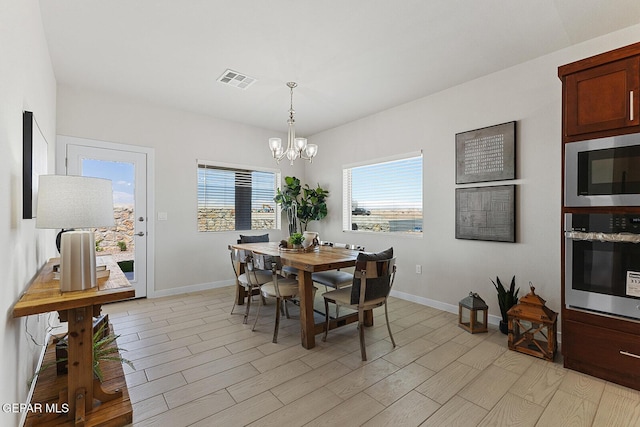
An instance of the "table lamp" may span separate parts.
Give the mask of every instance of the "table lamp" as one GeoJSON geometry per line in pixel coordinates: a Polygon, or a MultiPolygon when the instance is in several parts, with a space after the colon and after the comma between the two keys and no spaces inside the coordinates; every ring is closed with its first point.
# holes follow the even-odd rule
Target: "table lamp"
{"type": "MultiPolygon", "coordinates": [[[[39,177],[36,219],[36,228],[63,229],[94,228],[114,226],[113,194],[111,180],[78,176],[54,175],[43,175],[39,177]]],[[[90,230],[74,230],[64,232],[61,237],[60,258],[60,287],[62,292],[88,289],[96,285],[95,233],[90,230]]]]}

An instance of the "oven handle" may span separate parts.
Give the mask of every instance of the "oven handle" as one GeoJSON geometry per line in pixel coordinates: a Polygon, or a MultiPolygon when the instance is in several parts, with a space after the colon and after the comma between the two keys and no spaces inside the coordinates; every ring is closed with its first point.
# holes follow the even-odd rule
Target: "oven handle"
{"type": "Polygon", "coordinates": [[[618,352],[622,355],[623,355],[635,358],[640,359],[640,355],[639,355],[625,351],[621,350],[618,352]]]}
{"type": "Polygon", "coordinates": [[[626,243],[640,243],[640,234],[626,233],[612,233],[592,232],[570,231],[565,231],[565,237],[569,239],[576,240],[598,241],[603,242],[626,243]]]}

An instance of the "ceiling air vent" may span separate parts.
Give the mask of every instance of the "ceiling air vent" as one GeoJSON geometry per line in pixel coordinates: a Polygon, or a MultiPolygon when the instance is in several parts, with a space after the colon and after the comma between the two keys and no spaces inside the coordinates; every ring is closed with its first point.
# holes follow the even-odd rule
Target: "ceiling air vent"
{"type": "Polygon", "coordinates": [[[224,84],[236,87],[242,89],[246,89],[256,81],[256,79],[235,71],[228,69],[216,80],[224,84]]]}

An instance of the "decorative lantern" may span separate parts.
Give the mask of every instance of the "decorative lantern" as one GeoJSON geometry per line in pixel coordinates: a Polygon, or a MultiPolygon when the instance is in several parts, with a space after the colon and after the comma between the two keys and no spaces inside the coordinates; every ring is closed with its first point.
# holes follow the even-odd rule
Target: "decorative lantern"
{"type": "Polygon", "coordinates": [[[477,293],[470,292],[468,296],[459,302],[459,326],[472,334],[488,331],[487,325],[488,313],[488,305],[481,299],[477,293]]]}
{"type": "Polygon", "coordinates": [[[557,348],[557,314],[545,306],[545,300],[535,294],[535,289],[530,282],[530,293],[520,299],[519,303],[511,308],[507,313],[508,317],[508,345],[509,349],[553,361],[557,348]]]}

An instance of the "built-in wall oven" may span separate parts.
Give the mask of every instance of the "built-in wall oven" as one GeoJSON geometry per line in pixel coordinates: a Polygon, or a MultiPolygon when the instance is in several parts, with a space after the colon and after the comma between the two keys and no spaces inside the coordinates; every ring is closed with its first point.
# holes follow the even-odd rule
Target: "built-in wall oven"
{"type": "Polygon", "coordinates": [[[624,135],[570,143],[565,144],[565,207],[612,206],[640,206],[640,133],[624,135]]]}
{"type": "Polygon", "coordinates": [[[586,213],[566,213],[565,218],[565,307],[576,308],[596,312],[631,318],[640,319],[640,214],[586,213]]]}

